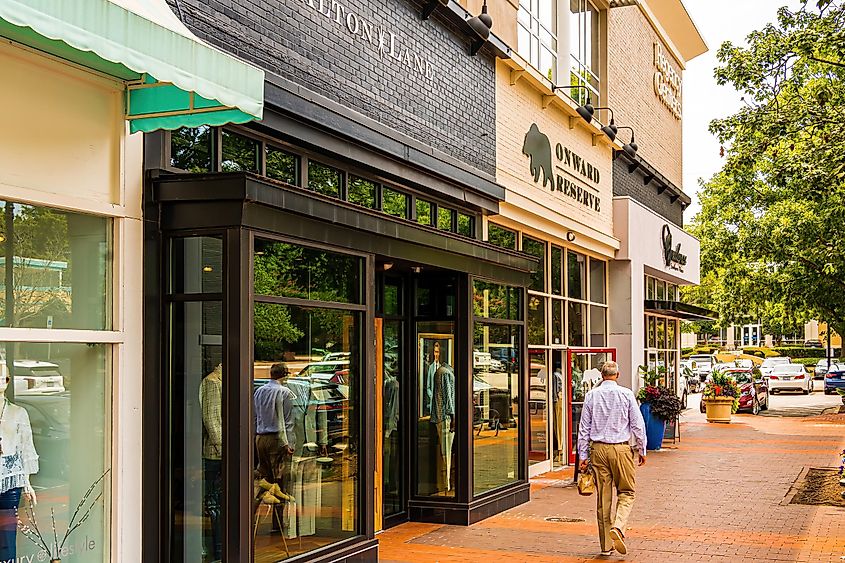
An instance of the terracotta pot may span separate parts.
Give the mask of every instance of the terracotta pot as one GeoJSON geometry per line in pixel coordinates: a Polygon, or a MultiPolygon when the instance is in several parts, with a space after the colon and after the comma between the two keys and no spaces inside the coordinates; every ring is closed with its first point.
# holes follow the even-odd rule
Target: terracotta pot
{"type": "Polygon", "coordinates": [[[730,423],[731,419],[733,400],[731,397],[718,396],[713,398],[703,399],[706,409],[706,417],[708,422],[726,423],[730,423]]]}

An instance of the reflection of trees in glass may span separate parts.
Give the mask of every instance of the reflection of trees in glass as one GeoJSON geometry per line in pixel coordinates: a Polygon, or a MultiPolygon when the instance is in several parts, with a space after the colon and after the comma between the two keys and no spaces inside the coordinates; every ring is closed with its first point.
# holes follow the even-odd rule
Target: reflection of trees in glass
{"type": "Polygon", "coordinates": [[[342,179],[342,172],[336,168],[313,161],[308,161],[308,176],[309,188],[319,193],[333,197],[340,197],[340,190],[342,179]]]}
{"type": "Polygon", "coordinates": [[[416,204],[417,222],[424,225],[432,225],[432,203],[421,199],[417,199],[416,204]]]}
{"type": "Polygon", "coordinates": [[[267,146],[266,153],[266,175],[270,178],[294,185],[299,185],[298,176],[299,158],[295,155],[274,147],[267,146]]]}
{"type": "Polygon", "coordinates": [[[528,340],[529,344],[538,345],[545,345],[545,299],[534,295],[528,295],[527,317],[528,325],[528,340]]]}
{"type": "Polygon", "coordinates": [[[359,285],[361,262],[360,258],[338,254],[287,243],[257,240],[255,245],[254,268],[254,283],[255,293],[283,297],[294,297],[314,300],[359,303],[360,299],[359,285]]]}
{"type": "Polygon", "coordinates": [[[105,264],[107,219],[61,212],[56,210],[6,202],[5,213],[13,213],[13,233],[7,232],[5,220],[0,220],[0,234],[3,250],[0,269],[0,306],[3,312],[3,325],[30,326],[47,327],[47,316],[52,316],[55,327],[69,327],[72,302],[72,268],[71,239],[75,241],[76,254],[91,271],[84,269],[79,273],[80,277],[93,283],[78,289],[82,309],[88,308],[87,317],[76,323],[77,328],[103,328],[105,320],[102,314],[104,303],[103,296],[107,294],[105,264]],[[5,255],[8,244],[12,244],[14,316],[6,312],[5,276],[5,255]],[[90,304],[86,298],[94,295],[98,304],[90,304]]]}
{"type": "Polygon", "coordinates": [[[212,169],[213,139],[213,131],[208,125],[195,128],[181,128],[171,132],[171,166],[190,172],[207,172],[212,169]]]}
{"type": "Polygon", "coordinates": [[[371,181],[355,176],[350,176],[348,190],[348,201],[352,203],[366,207],[371,209],[375,207],[377,184],[371,181]]]}
{"type": "Polygon", "coordinates": [[[540,291],[545,291],[545,267],[544,269],[546,247],[544,242],[527,237],[523,237],[523,252],[536,257],[540,258],[540,260],[537,271],[532,274],[529,289],[540,291]]]}
{"type": "Polygon", "coordinates": [[[500,247],[512,249],[516,249],[516,232],[500,227],[491,223],[488,226],[488,242],[500,247]]]}
{"type": "Polygon", "coordinates": [[[408,203],[408,196],[405,194],[389,188],[385,187],[382,192],[382,210],[387,214],[403,218],[407,217],[408,203]]]}
{"type": "Polygon", "coordinates": [[[292,323],[290,309],[287,305],[266,303],[255,303],[254,312],[254,332],[256,359],[276,360],[281,358],[277,352],[284,348],[281,344],[296,342],[304,333],[292,323]]]}
{"type": "Polygon", "coordinates": [[[586,256],[569,251],[567,252],[568,266],[568,297],[578,299],[587,299],[585,288],[586,284],[586,256]]]}
{"type": "Polygon", "coordinates": [[[464,236],[473,237],[473,218],[470,216],[459,212],[458,217],[458,233],[464,236]]]}
{"type": "Polygon", "coordinates": [[[437,225],[440,230],[451,231],[453,230],[453,211],[450,209],[442,207],[438,207],[437,212],[437,219],[438,225],[437,225]]]}
{"type": "Polygon", "coordinates": [[[221,169],[225,172],[239,172],[243,171],[257,173],[259,170],[259,145],[258,141],[224,130],[222,133],[222,160],[221,169]]]}
{"type": "Polygon", "coordinates": [[[519,294],[516,288],[489,282],[477,280],[474,284],[473,300],[474,316],[481,317],[514,320],[519,320],[519,294]]]}

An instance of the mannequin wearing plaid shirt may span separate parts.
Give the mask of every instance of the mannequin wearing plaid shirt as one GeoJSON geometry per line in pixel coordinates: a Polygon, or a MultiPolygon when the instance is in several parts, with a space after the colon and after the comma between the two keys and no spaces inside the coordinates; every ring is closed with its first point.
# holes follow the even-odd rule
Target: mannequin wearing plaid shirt
{"type": "Polygon", "coordinates": [[[204,490],[203,507],[205,515],[210,519],[210,536],[211,545],[207,548],[214,559],[220,559],[222,554],[221,496],[222,492],[222,383],[222,365],[218,364],[211,373],[204,377],[200,385],[199,397],[202,414],[203,429],[202,442],[203,472],[203,484],[204,490]]]}

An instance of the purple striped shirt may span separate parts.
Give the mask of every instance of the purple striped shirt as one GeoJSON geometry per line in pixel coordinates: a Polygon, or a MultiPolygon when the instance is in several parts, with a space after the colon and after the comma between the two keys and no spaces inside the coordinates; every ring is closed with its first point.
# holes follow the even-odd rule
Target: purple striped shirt
{"type": "Polygon", "coordinates": [[[618,385],[615,381],[605,380],[597,387],[587,393],[583,405],[578,434],[578,451],[580,460],[588,459],[589,443],[593,441],[608,443],[618,443],[629,442],[633,434],[638,449],[641,455],[646,456],[645,425],[634,394],[630,389],[618,385]]]}

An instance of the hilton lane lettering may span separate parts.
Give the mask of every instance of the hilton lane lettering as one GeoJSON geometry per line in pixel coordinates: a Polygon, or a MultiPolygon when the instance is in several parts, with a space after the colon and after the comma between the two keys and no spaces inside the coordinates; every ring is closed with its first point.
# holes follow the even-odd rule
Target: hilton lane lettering
{"type": "Polygon", "coordinates": [[[661,101],[670,111],[677,120],[681,120],[681,113],[682,109],[681,100],[681,76],[672,66],[662,47],[659,43],[654,43],[654,62],[655,72],[653,77],[654,89],[656,94],[661,101]]]}
{"type": "Polygon", "coordinates": [[[567,176],[581,177],[597,185],[600,181],[600,173],[595,167],[573,151],[559,143],[555,147],[554,156],[556,161],[553,165],[552,145],[548,137],[539,130],[535,122],[526,134],[522,152],[529,157],[529,169],[535,182],[539,182],[542,176],[541,186],[549,185],[551,191],[560,192],[564,195],[573,199],[580,204],[597,212],[601,211],[600,197],[592,190],[580,184],[567,176]],[[557,170],[563,171],[566,175],[554,173],[557,170]]]}
{"type": "Polygon", "coordinates": [[[375,48],[381,57],[391,59],[407,70],[430,80],[435,79],[435,71],[430,59],[402,44],[402,39],[392,32],[373,23],[335,0],[304,0],[308,5],[351,34],[357,39],[361,40],[375,48]]]}
{"type": "Polygon", "coordinates": [[[681,253],[681,244],[679,243],[673,249],[673,240],[671,230],[667,223],[663,225],[662,232],[662,239],[664,259],[665,265],[670,268],[683,272],[683,268],[687,262],[687,256],[681,253]]]}

